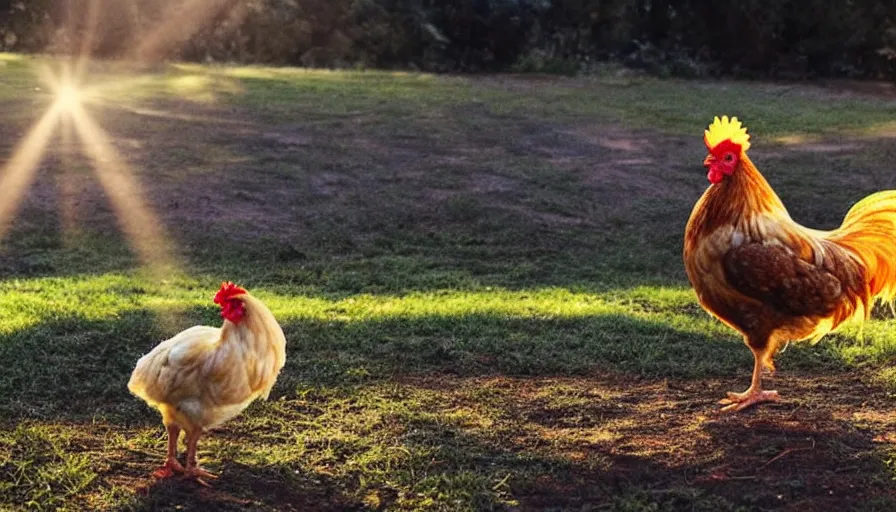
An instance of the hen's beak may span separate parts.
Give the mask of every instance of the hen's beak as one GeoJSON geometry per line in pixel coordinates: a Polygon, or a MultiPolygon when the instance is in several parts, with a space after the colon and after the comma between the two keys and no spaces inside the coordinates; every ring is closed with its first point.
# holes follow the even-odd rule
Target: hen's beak
{"type": "Polygon", "coordinates": [[[704,161],[703,164],[705,167],[709,167],[715,163],[715,158],[712,154],[708,155],[707,156],[704,161]]]}

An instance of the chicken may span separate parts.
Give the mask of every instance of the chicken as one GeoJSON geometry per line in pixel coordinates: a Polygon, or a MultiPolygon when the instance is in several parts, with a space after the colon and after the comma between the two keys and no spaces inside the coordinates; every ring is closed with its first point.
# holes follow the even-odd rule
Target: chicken
{"type": "Polygon", "coordinates": [[[748,157],[749,135],[737,119],[726,116],[713,122],[705,132],[704,140],[709,152],[704,162],[711,183],[694,207],[686,227],[683,253],[686,271],[702,307],[725,324],[742,334],[755,359],[751,384],[745,393],[728,393],[723,411],[738,411],[758,403],[781,400],[777,391],[761,389],[762,368],[774,372],[773,356],[783,344],[792,340],[817,340],[850,319],[866,320],[876,300],[891,301],[896,295],[896,191],[882,191],[866,197],[851,208],[840,227],[830,232],[806,228],[792,220],[782,202],[748,157]]]}
{"type": "Polygon", "coordinates": [[[258,397],[267,398],[285,362],[285,338],[281,328],[268,308],[242,288],[226,281],[215,295],[214,302],[222,308],[221,314],[224,319],[222,327],[194,326],[161,343],[138,361],[128,384],[129,390],[160,412],[168,435],[167,461],[154,474],[161,479],[182,473],[205,485],[203,478],[216,478],[196,464],[197,442],[208,429],[218,426],[236,416],[258,397]],[[177,461],[177,442],[181,430],[185,430],[186,454],[186,469],[177,461]]]}

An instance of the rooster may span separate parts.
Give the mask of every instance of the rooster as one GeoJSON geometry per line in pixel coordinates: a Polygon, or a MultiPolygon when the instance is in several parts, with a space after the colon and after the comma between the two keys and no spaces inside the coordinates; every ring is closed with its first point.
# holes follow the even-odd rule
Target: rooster
{"type": "Polygon", "coordinates": [[[750,388],[743,393],[730,393],[721,402],[724,412],[741,410],[755,404],[781,400],[776,390],[762,390],[762,368],[774,372],[773,356],[783,344],[792,340],[817,340],[849,319],[867,319],[876,300],[891,301],[896,295],[896,190],[884,191],[870,195],[853,206],[840,227],[830,232],[806,228],[792,220],[782,202],[748,157],[749,135],[738,119],[726,116],[713,122],[705,132],[704,140],[709,153],[704,162],[711,183],[694,207],[686,227],[683,253],[686,271],[702,307],[725,324],[741,333],[755,360],[750,388]]]}
{"type": "Polygon", "coordinates": [[[214,302],[222,308],[221,315],[224,319],[222,327],[194,326],[161,343],[138,361],[128,384],[129,390],[160,412],[168,435],[167,458],[165,464],[154,472],[155,477],[166,478],[181,473],[207,486],[203,479],[217,477],[197,465],[196,454],[198,440],[208,429],[218,426],[236,416],[258,397],[267,398],[285,362],[285,338],[281,328],[268,308],[244,289],[226,281],[214,297],[214,302]],[[186,469],[177,461],[177,442],[181,430],[185,430],[186,454],[186,469]]]}

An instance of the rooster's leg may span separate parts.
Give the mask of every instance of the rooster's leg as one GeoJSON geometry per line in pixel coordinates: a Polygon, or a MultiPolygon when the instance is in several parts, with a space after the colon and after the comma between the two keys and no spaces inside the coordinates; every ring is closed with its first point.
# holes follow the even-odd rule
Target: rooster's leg
{"type": "Polygon", "coordinates": [[[180,432],[180,427],[174,423],[166,426],[168,437],[167,459],[163,466],[154,471],[153,475],[159,478],[167,478],[184,472],[184,468],[180,464],[177,459],[177,443],[180,432]]]}
{"type": "Polygon", "coordinates": [[[185,474],[189,477],[193,478],[201,485],[208,487],[210,485],[203,479],[216,479],[217,476],[200,467],[197,462],[196,454],[198,441],[202,434],[201,430],[188,432],[186,439],[187,446],[186,463],[186,467],[185,474]]]}
{"type": "MultiPolygon", "coordinates": [[[[718,403],[725,405],[721,412],[737,412],[756,404],[766,402],[778,402],[780,398],[777,391],[773,390],[763,391],[761,384],[761,377],[764,354],[753,349],[754,359],[754,367],[751,385],[745,392],[741,393],[728,392],[727,397],[718,403]]],[[[772,365],[769,361],[768,366],[772,365]]]]}

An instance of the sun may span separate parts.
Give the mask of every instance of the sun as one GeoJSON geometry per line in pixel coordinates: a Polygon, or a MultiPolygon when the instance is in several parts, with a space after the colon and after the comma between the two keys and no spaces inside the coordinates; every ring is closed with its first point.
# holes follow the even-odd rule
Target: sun
{"type": "Polygon", "coordinates": [[[143,267],[155,276],[165,276],[182,266],[171,241],[150,202],[146,200],[144,191],[139,180],[123,156],[116,149],[112,138],[91,115],[89,108],[102,90],[102,84],[82,85],[69,63],[63,63],[56,71],[49,64],[37,69],[41,81],[53,94],[50,104],[40,119],[18,145],[9,159],[0,169],[0,241],[8,234],[13,218],[35,177],[36,171],[46,153],[54,133],[61,128],[64,140],[70,140],[68,129],[79,138],[82,154],[87,157],[116,214],[120,227],[143,267]]]}
{"type": "MultiPolygon", "coordinates": [[[[64,62],[56,71],[48,64],[38,69],[39,80],[53,92],[51,104],[0,167],[0,242],[8,233],[13,219],[35,176],[55,132],[62,126],[64,140],[70,130],[79,137],[84,154],[92,161],[95,172],[110,199],[122,228],[144,267],[159,276],[169,275],[172,268],[183,267],[173,246],[151,204],[146,198],[139,181],[122,155],[118,153],[112,139],[94,119],[89,111],[89,104],[102,101],[103,84],[84,84],[91,49],[102,7],[100,0],[88,0],[84,14],[86,33],[79,50],[74,53],[70,62],[64,62]]],[[[184,42],[183,33],[195,34],[206,21],[226,10],[229,3],[216,0],[185,0],[174,3],[165,11],[161,22],[141,38],[142,42],[135,55],[139,59],[150,59],[166,54],[167,50],[184,42]]]]}
{"type": "Polygon", "coordinates": [[[81,94],[78,88],[73,84],[62,84],[56,94],[56,101],[58,108],[64,111],[71,111],[76,108],[81,102],[81,94]]]}

